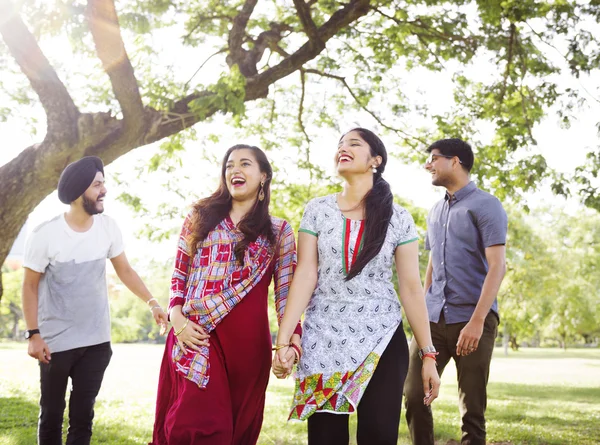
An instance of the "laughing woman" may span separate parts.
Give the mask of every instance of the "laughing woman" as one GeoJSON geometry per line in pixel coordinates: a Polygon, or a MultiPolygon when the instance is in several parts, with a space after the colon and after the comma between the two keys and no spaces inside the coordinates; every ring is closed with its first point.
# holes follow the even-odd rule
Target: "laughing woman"
{"type": "Polygon", "coordinates": [[[290,343],[296,320],[305,311],[302,344],[303,352],[296,373],[296,387],[290,419],[308,420],[308,445],[345,445],[349,443],[348,414],[358,411],[358,445],[397,444],[403,386],[408,367],[408,347],[401,320],[401,307],[392,280],[392,266],[395,261],[399,284],[400,298],[423,355],[423,381],[426,397],[423,403],[430,404],[438,395],[439,383],[424,297],[419,274],[417,233],[412,217],[406,210],[394,203],[389,184],[381,177],[387,161],[387,153],[381,140],[369,130],[357,128],[341,136],[335,155],[336,170],[344,180],[343,191],[339,194],[313,199],[306,207],[299,231],[298,264],[277,338],[274,372],[280,379],[290,372],[289,350],[296,347],[290,343]]]}
{"type": "MultiPolygon", "coordinates": [[[[275,306],[281,319],[296,261],[294,233],[288,222],[269,215],[270,188],[272,169],[265,155],[258,147],[237,144],[227,151],[222,164],[220,187],[213,195],[196,203],[184,222],[179,241],[171,287],[169,310],[173,327],[168,336],[160,374],[152,445],[253,445],[257,441],[262,423],[266,389],[271,361],[271,340],[267,313],[268,287],[273,277],[275,284],[275,306]]],[[[298,343],[300,333],[297,327],[293,341],[298,343]]],[[[294,351],[287,351],[287,360],[293,359],[294,351]]]]}

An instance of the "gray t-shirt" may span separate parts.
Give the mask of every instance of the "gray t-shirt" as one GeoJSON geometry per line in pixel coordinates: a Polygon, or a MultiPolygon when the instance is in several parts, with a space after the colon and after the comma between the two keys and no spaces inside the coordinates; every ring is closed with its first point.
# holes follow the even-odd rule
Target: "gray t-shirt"
{"type": "Polygon", "coordinates": [[[43,274],[40,281],[38,291],[38,322],[41,335],[49,347],[51,353],[98,344],[110,341],[110,317],[106,279],[106,259],[120,255],[124,251],[121,233],[114,220],[105,215],[94,215],[92,227],[85,232],[76,232],[69,227],[63,213],[37,227],[30,236],[27,242],[24,261],[24,267],[43,274]]]}

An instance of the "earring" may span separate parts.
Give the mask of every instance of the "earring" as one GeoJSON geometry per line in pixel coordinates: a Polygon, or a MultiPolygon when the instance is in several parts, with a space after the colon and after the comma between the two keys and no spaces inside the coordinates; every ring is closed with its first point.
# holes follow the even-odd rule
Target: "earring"
{"type": "Polygon", "coordinates": [[[372,173],[375,174],[377,173],[377,168],[374,164],[372,167],[372,173]]]}
{"type": "Polygon", "coordinates": [[[264,181],[261,181],[261,185],[260,190],[258,195],[258,199],[259,201],[263,201],[265,197],[264,191],[263,186],[264,188],[264,181]]]}

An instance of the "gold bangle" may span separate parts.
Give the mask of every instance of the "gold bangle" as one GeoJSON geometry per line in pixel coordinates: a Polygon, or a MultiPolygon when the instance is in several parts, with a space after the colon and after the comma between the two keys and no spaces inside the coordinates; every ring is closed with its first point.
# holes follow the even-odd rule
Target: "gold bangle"
{"type": "Polygon", "coordinates": [[[187,326],[189,322],[189,318],[187,318],[186,321],[182,327],[178,330],[174,332],[175,337],[176,336],[180,335],[187,326]]]}
{"type": "Polygon", "coordinates": [[[288,347],[291,345],[289,344],[283,344],[281,345],[276,345],[272,347],[272,351],[277,351],[286,347],[288,347]]]}

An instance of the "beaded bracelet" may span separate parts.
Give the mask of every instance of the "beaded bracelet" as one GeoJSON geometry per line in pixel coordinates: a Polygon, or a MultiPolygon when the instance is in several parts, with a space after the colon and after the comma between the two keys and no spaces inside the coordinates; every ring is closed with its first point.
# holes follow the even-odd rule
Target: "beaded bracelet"
{"type": "Polygon", "coordinates": [[[438,363],[437,362],[436,356],[440,353],[438,352],[430,352],[422,355],[422,359],[424,359],[426,357],[432,358],[434,361],[434,362],[438,363]]]}
{"type": "Polygon", "coordinates": [[[189,322],[189,317],[185,322],[183,326],[178,330],[174,332],[175,337],[176,336],[180,335],[187,326],[189,322]]]}
{"type": "Polygon", "coordinates": [[[146,304],[151,305],[149,304],[153,301],[156,301],[158,304],[158,300],[156,298],[152,298],[148,300],[147,299],[146,304]]]}

